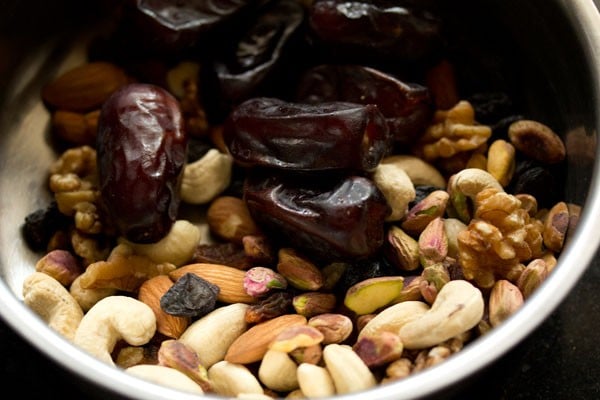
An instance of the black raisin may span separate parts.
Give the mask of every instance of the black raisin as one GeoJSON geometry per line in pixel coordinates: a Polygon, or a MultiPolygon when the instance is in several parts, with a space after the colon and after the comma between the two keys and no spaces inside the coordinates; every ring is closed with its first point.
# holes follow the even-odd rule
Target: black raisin
{"type": "Polygon", "coordinates": [[[205,315],[214,310],[216,306],[217,297],[220,291],[219,287],[211,283],[192,273],[187,273],[176,281],[174,285],[161,297],[160,302],[162,310],[171,315],[182,317],[200,317],[205,315]]]}
{"type": "Polygon", "coordinates": [[[67,227],[70,221],[70,219],[59,211],[56,202],[52,202],[44,209],[40,209],[26,216],[22,229],[22,234],[29,248],[34,251],[44,251],[55,232],[67,227]]]}

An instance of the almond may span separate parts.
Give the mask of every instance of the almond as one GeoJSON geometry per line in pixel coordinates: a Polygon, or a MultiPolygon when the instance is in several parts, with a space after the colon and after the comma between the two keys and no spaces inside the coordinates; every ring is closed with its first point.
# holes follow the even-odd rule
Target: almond
{"type": "Polygon", "coordinates": [[[286,314],[256,325],[249,329],[237,338],[230,346],[225,356],[225,360],[229,362],[241,364],[249,364],[261,360],[267,351],[270,345],[282,331],[290,327],[307,324],[307,319],[303,316],[296,314],[286,314]]]}
{"type": "Polygon", "coordinates": [[[169,275],[171,279],[176,280],[187,273],[191,272],[211,283],[218,286],[220,290],[217,300],[226,303],[253,303],[257,300],[246,293],[243,283],[245,272],[239,269],[219,264],[201,263],[196,263],[183,266],[171,272],[169,275]]]}
{"type": "Polygon", "coordinates": [[[52,108],[76,112],[86,112],[98,109],[111,94],[121,87],[128,83],[129,79],[124,70],[111,63],[105,62],[92,62],[74,68],[62,74],[56,79],[45,86],[42,90],[42,97],[45,103],[52,108]]]}
{"type": "Polygon", "coordinates": [[[190,318],[186,317],[179,317],[171,315],[163,311],[160,305],[160,299],[169,288],[173,285],[173,281],[166,275],[159,275],[144,282],[139,289],[138,299],[150,307],[153,311],[156,317],[157,331],[166,336],[177,339],[186,330],[190,323],[190,318]]]}
{"type": "Polygon", "coordinates": [[[73,144],[80,145],[93,145],[95,142],[97,126],[97,121],[100,113],[99,109],[86,114],[62,110],[57,110],[52,116],[53,133],[59,138],[73,144]]]}
{"type": "Polygon", "coordinates": [[[243,237],[247,235],[255,235],[259,233],[259,229],[252,218],[248,209],[243,199],[232,196],[222,196],[215,199],[208,208],[206,216],[211,232],[222,239],[232,242],[242,244],[243,237]]]}

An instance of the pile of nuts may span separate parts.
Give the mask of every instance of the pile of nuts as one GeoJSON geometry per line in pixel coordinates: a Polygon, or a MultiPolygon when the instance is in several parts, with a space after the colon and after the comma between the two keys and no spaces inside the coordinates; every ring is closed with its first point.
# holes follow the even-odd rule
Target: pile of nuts
{"type": "Polygon", "coordinates": [[[259,222],[236,187],[240,167],[223,139],[223,125],[210,123],[197,96],[199,63],[187,60],[170,67],[164,75],[165,88],[178,101],[188,133],[205,147],[196,158],[191,156],[183,168],[177,190],[183,206],[166,235],[154,243],[140,243],[125,238],[103,211],[98,170],[96,135],[103,104],[116,92],[137,80],[121,67],[109,61],[93,61],[70,70],[46,85],[41,96],[52,114],[52,134],[68,145],[49,169],[49,188],[55,199],[49,207],[29,215],[25,224],[26,239],[35,251],[45,252],[23,284],[23,302],[70,342],[103,361],[142,378],[185,391],[243,398],[312,398],[355,392],[397,380],[439,363],[512,316],[550,274],[580,212],[580,206],[560,201],[543,208],[527,190],[512,192],[519,157],[544,165],[554,165],[565,159],[565,148],[559,136],[541,122],[520,118],[509,124],[506,137],[497,138],[490,126],[478,122],[476,110],[468,100],[460,100],[451,68],[444,62],[431,68],[427,88],[437,108],[408,151],[386,154],[367,174],[388,205],[383,243],[375,258],[324,260],[276,237],[259,222]]]}

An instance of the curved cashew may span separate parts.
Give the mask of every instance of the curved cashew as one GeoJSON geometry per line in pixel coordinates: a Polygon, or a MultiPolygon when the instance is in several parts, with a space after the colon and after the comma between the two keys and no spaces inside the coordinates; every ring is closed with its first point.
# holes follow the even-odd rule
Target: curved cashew
{"type": "Polygon", "coordinates": [[[407,212],[409,203],[414,199],[416,195],[413,183],[405,171],[394,164],[389,163],[385,164],[380,163],[376,168],[373,174],[373,180],[376,185],[383,194],[392,211],[390,216],[388,216],[387,221],[397,221],[403,218],[407,212]]]}
{"type": "Polygon", "coordinates": [[[450,196],[450,200],[454,208],[458,215],[459,219],[466,223],[470,220],[471,216],[467,199],[474,200],[477,194],[483,190],[489,188],[495,188],[500,192],[504,192],[503,188],[497,180],[488,172],[484,170],[476,168],[468,168],[460,171],[449,178],[447,190],[450,196]]]}
{"type": "Polygon", "coordinates": [[[264,390],[258,380],[246,366],[226,361],[219,361],[208,369],[208,376],[213,386],[215,393],[225,396],[237,396],[242,393],[249,394],[264,394],[264,390]]]}
{"type": "Polygon", "coordinates": [[[138,377],[160,385],[167,386],[176,389],[188,392],[203,394],[204,392],[199,385],[183,373],[175,369],[169,367],[158,365],[152,365],[140,364],[125,369],[126,372],[138,377]]]}
{"type": "Polygon", "coordinates": [[[299,385],[297,377],[297,365],[286,352],[274,350],[268,350],[265,354],[260,364],[258,372],[258,376],[261,382],[270,389],[283,392],[288,392],[297,389],[299,385]]]}
{"type": "Polygon", "coordinates": [[[182,333],[178,340],[191,348],[197,353],[201,364],[207,368],[218,362],[223,360],[229,347],[240,335],[246,331],[248,326],[245,320],[245,315],[248,305],[243,303],[234,303],[229,305],[218,308],[194,322],[182,333]]]}
{"type": "Polygon", "coordinates": [[[74,343],[82,349],[105,362],[114,365],[111,355],[112,350],[117,342],[122,339],[131,345],[138,346],[145,344],[153,337],[156,329],[156,321],[155,316],[151,308],[142,302],[128,296],[111,296],[101,300],[92,307],[83,318],[75,334],[74,343]]]}
{"type": "Polygon", "coordinates": [[[336,392],[332,378],[327,369],[314,364],[302,363],[297,367],[297,376],[300,388],[303,394],[308,398],[325,397],[334,396],[336,392]]]}
{"type": "Polygon", "coordinates": [[[392,155],[384,158],[380,163],[387,164],[392,164],[404,170],[414,185],[424,185],[442,188],[446,188],[446,181],[442,174],[431,164],[416,156],[410,155],[392,155]]]}
{"type": "Polygon", "coordinates": [[[399,335],[406,349],[421,349],[433,346],[469,330],[479,323],[483,316],[484,308],[484,301],[481,291],[466,280],[452,280],[445,284],[439,292],[431,308],[419,318],[405,324],[399,331],[399,335]]]}
{"type": "Polygon", "coordinates": [[[185,165],[180,192],[181,200],[190,204],[205,204],[209,202],[224,191],[230,185],[233,162],[233,158],[229,155],[220,152],[216,149],[210,149],[203,157],[192,163],[185,165]]]}
{"type": "Polygon", "coordinates": [[[373,374],[359,356],[354,352],[350,346],[337,344],[329,344],[324,347],[323,352],[323,358],[327,369],[331,376],[338,394],[342,394],[366,390],[376,385],[377,382],[373,374]]]}
{"type": "Polygon", "coordinates": [[[81,275],[74,280],[69,288],[70,293],[80,306],[85,313],[95,304],[102,299],[113,295],[117,293],[117,289],[111,288],[102,288],[86,289],[81,286],[80,279],[81,275]]]}
{"type": "Polygon", "coordinates": [[[50,328],[54,330],[69,340],[73,340],[76,331],[83,317],[83,311],[77,302],[64,286],[55,279],[50,276],[40,272],[35,272],[24,279],[22,291],[24,298],[24,304],[26,305],[46,322],[50,328]]]}
{"type": "Polygon", "coordinates": [[[404,301],[386,308],[380,312],[363,327],[358,336],[359,339],[364,336],[376,336],[383,331],[395,333],[397,334],[404,325],[419,318],[429,310],[429,305],[421,301],[404,301]]]}
{"type": "Polygon", "coordinates": [[[132,243],[122,238],[120,239],[121,243],[125,243],[130,246],[135,254],[146,256],[156,263],[171,263],[179,267],[183,265],[191,259],[195,250],[201,239],[201,229],[187,220],[176,220],[169,233],[157,243],[147,244],[132,243]]]}

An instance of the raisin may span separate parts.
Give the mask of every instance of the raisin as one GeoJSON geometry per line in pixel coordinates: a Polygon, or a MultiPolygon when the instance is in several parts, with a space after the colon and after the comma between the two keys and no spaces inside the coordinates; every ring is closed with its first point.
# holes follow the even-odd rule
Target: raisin
{"type": "Polygon", "coordinates": [[[228,242],[226,243],[221,243],[201,244],[197,246],[191,261],[194,263],[203,263],[220,264],[242,269],[250,269],[253,265],[246,255],[242,246],[235,243],[228,242]]]}
{"type": "Polygon", "coordinates": [[[305,73],[299,83],[297,98],[299,102],[316,103],[335,101],[343,101],[364,104],[375,104],[384,116],[388,124],[391,134],[396,142],[407,144],[411,143],[416,136],[423,131],[432,116],[433,110],[428,88],[414,83],[406,83],[391,75],[373,68],[356,65],[331,65],[327,64],[312,68],[305,73]]]}
{"type": "Polygon", "coordinates": [[[536,198],[539,208],[548,208],[555,204],[560,198],[559,184],[560,180],[560,172],[540,165],[534,161],[528,160],[518,162],[512,179],[507,190],[512,193],[517,194],[529,194],[536,198]]]}
{"type": "Polygon", "coordinates": [[[59,211],[56,202],[53,201],[44,209],[37,210],[26,216],[22,229],[22,234],[29,248],[34,251],[43,251],[47,249],[48,244],[54,233],[65,228],[71,223],[71,219],[59,211]]]}
{"type": "Polygon", "coordinates": [[[369,179],[357,176],[351,176],[338,179],[320,179],[284,176],[257,174],[249,177],[246,182],[244,197],[251,213],[257,223],[270,231],[273,238],[283,238],[294,247],[323,260],[336,260],[365,258],[378,251],[384,241],[384,220],[390,214],[390,209],[383,195],[369,179]]]}
{"type": "Polygon", "coordinates": [[[245,320],[248,323],[259,323],[285,314],[289,314],[293,312],[293,306],[292,302],[293,296],[290,292],[275,292],[260,300],[255,304],[250,305],[246,311],[245,320]]]}
{"type": "Polygon", "coordinates": [[[178,279],[160,299],[160,305],[162,310],[171,315],[182,317],[200,317],[205,315],[214,310],[216,305],[218,295],[220,291],[219,287],[192,273],[186,273],[178,279]]]}
{"type": "Polygon", "coordinates": [[[104,103],[98,122],[97,145],[97,160],[102,206],[121,234],[131,241],[141,243],[150,243],[158,241],[168,233],[177,216],[180,201],[179,187],[187,155],[188,138],[183,129],[183,121],[176,99],[162,88],[148,84],[129,84],[116,92],[104,103]]]}
{"type": "Polygon", "coordinates": [[[504,118],[514,114],[514,106],[511,99],[507,93],[501,92],[482,92],[471,95],[468,99],[475,111],[475,116],[477,121],[482,124],[489,125],[494,125],[504,118]]]}
{"type": "Polygon", "coordinates": [[[439,190],[444,190],[444,188],[437,187],[429,185],[415,185],[415,198],[410,202],[409,203],[408,208],[409,210],[434,191],[439,190]]]}
{"type": "Polygon", "coordinates": [[[238,162],[248,166],[260,166],[297,171],[336,170],[373,170],[389,149],[391,140],[385,119],[376,105],[365,105],[343,102],[322,103],[317,105],[298,103],[290,103],[274,98],[254,98],[243,103],[234,110],[226,122],[223,133],[225,142],[231,154],[238,162]]]}

